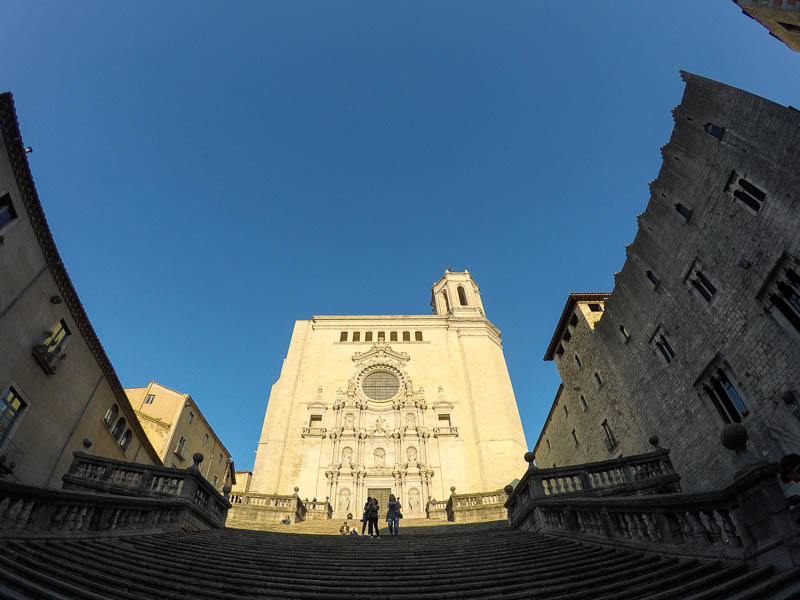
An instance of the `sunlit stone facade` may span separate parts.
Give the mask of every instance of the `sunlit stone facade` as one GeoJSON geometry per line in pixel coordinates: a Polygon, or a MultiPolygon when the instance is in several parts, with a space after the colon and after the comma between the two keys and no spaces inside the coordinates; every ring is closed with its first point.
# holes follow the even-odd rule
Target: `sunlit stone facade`
{"type": "Polygon", "coordinates": [[[250,493],[291,494],[296,487],[301,498],[330,498],[335,517],[358,512],[367,495],[400,495],[406,516],[424,516],[428,499],[449,497],[451,486],[459,492],[497,491],[524,471],[525,439],[497,328],[485,317],[479,289],[469,273],[447,272],[432,288],[433,315],[315,316],[311,321],[297,321],[280,375],[271,392],[253,470],[250,493]]]}

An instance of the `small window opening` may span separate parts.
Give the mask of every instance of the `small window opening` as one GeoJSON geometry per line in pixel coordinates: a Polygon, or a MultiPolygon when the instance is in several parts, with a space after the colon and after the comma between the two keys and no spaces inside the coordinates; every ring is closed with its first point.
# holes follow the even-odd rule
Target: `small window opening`
{"type": "Polygon", "coordinates": [[[123,451],[127,451],[127,450],[130,445],[132,438],[132,431],[129,429],[127,429],[120,439],[119,444],[123,451]]]}
{"type": "Polygon", "coordinates": [[[440,426],[446,427],[450,427],[451,426],[451,422],[450,415],[448,414],[439,414],[438,417],[438,421],[440,426]]]}
{"type": "Polygon", "coordinates": [[[568,408],[565,403],[565,406],[564,404],[563,408],[565,414],[565,418],[567,418],[569,417],[569,413],[568,408]]]}
{"type": "Polygon", "coordinates": [[[562,344],[559,344],[557,348],[556,353],[559,357],[563,355],[565,350],[562,344]]]}
{"type": "Polygon", "coordinates": [[[377,338],[380,342],[381,340],[385,342],[386,340],[385,332],[381,332],[378,332],[377,338]]]}
{"type": "Polygon", "coordinates": [[[9,387],[5,392],[0,399],[0,441],[5,440],[8,436],[16,422],[24,411],[27,405],[13,387],[9,387]]]}
{"type": "Polygon", "coordinates": [[[348,338],[348,332],[345,331],[340,333],[340,342],[347,342],[348,338]]]}
{"type": "Polygon", "coordinates": [[[713,123],[709,122],[705,123],[703,127],[706,133],[718,139],[721,139],[725,131],[724,128],[716,125],[713,123]]]}
{"type": "Polygon", "coordinates": [[[148,394],[145,399],[144,404],[153,404],[155,397],[155,395],[153,394],[148,394]]]}
{"type": "Polygon", "coordinates": [[[407,342],[410,341],[410,332],[406,331],[404,331],[403,334],[403,341],[407,342]]]}
{"type": "Polygon", "coordinates": [[[185,451],[186,441],[185,437],[181,436],[176,447],[175,452],[178,456],[183,457],[185,451]]]}
{"type": "Polygon", "coordinates": [[[619,331],[622,336],[623,340],[623,341],[627,343],[630,339],[630,335],[626,328],[622,325],[620,323],[619,327],[619,331]]]}
{"type": "Polygon", "coordinates": [[[444,291],[442,292],[445,303],[446,310],[448,313],[451,309],[447,293],[448,292],[444,291]]]}
{"type": "Polygon", "coordinates": [[[588,306],[590,311],[593,312],[602,312],[603,308],[601,304],[597,303],[590,303],[588,306]]]}
{"type": "Polygon", "coordinates": [[[322,423],[322,415],[315,414],[311,414],[309,420],[309,427],[321,427],[322,423]]]}
{"type": "Polygon", "coordinates": [[[786,30],[793,33],[800,33],[800,25],[789,23],[777,21],[778,25],[779,25],[786,30]]]}
{"type": "Polygon", "coordinates": [[[467,306],[467,300],[465,291],[463,287],[462,286],[458,286],[457,291],[459,299],[459,302],[461,306],[467,306]]]}
{"type": "Polygon", "coordinates": [[[717,289],[703,273],[698,268],[694,273],[695,277],[691,281],[693,286],[707,302],[710,302],[717,290],[717,289]]]}
{"type": "Polygon", "coordinates": [[[390,341],[398,341],[398,334],[396,331],[392,331],[391,333],[390,331],[390,341]]]}
{"type": "Polygon", "coordinates": [[[734,197],[755,213],[758,213],[766,198],[766,193],[743,177],[739,176],[736,171],[732,171],[725,191],[731,190],[734,197]]]}
{"type": "Polygon", "coordinates": [[[594,376],[596,383],[598,386],[598,387],[602,386],[603,382],[598,372],[594,372],[594,376]]]}
{"type": "Polygon", "coordinates": [[[365,332],[364,339],[365,342],[371,342],[372,340],[372,332],[365,332]]]}
{"type": "Polygon", "coordinates": [[[658,333],[655,343],[657,348],[661,353],[667,363],[670,363],[675,356],[675,353],[669,342],[667,338],[663,333],[658,333]]]}
{"type": "Polygon", "coordinates": [[[800,333],[800,276],[793,268],[787,267],[782,270],[783,275],[775,284],[778,294],[773,293],[769,294],[769,300],[784,316],[795,329],[800,333]]]}
{"type": "Polygon", "coordinates": [[[423,341],[423,336],[421,331],[416,331],[415,334],[415,341],[423,341]]]}
{"type": "Polygon", "coordinates": [[[580,401],[583,409],[585,410],[588,408],[588,404],[584,396],[582,395],[580,395],[580,401]]]}
{"type": "Polygon", "coordinates": [[[571,340],[571,336],[572,337],[570,332],[569,329],[566,329],[563,336],[563,341],[568,342],[571,340]]]}
{"type": "Polygon", "coordinates": [[[676,203],[674,206],[676,211],[688,222],[692,215],[692,210],[680,203],[676,203]]]}
{"type": "Polygon", "coordinates": [[[551,445],[548,438],[545,440],[548,450],[551,450],[551,445]]]}
{"type": "Polygon", "coordinates": [[[617,441],[613,432],[607,420],[604,420],[601,425],[604,435],[604,441],[606,446],[609,451],[617,445],[617,441]]]}
{"type": "Polygon", "coordinates": [[[578,355],[576,353],[574,356],[574,359],[578,368],[582,368],[582,363],[578,355]]]}
{"type": "Polygon", "coordinates": [[[747,416],[749,412],[739,393],[722,368],[717,370],[714,375],[710,377],[708,381],[703,387],[704,391],[708,395],[723,421],[727,423],[735,422],[738,423],[742,421],[742,417],[747,416]]]}
{"type": "Polygon", "coordinates": [[[353,332],[352,337],[352,341],[355,342],[359,342],[360,340],[360,332],[353,332]]]}
{"type": "Polygon", "coordinates": [[[0,197],[0,227],[17,218],[17,214],[11,201],[11,196],[7,193],[0,197]]]}
{"type": "Polygon", "coordinates": [[[578,317],[574,314],[573,314],[570,320],[569,324],[574,327],[575,326],[578,324],[578,317]]]}
{"type": "Polygon", "coordinates": [[[576,436],[576,431],[574,428],[571,433],[576,447],[579,445],[579,441],[577,435],[576,436]]]}
{"type": "Polygon", "coordinates": [[[659,285],[660,281],[658,278],[651,270],[647,270],[646,273],[647,277],[655,287],[659,285]]]}
{"type": "Polygon", "coordinates": [[[116,423],[112,431],[112,436],[115,440],[119,440],[123,433],[126,428],[126,420],[123,418],[119,418],[116,423]]]}
{"type": "Polygon", "coordinates": [[[194,419],[194,413],[190,411],[188,414],[188,423],[191,424],[193,423],[194,419]]]}

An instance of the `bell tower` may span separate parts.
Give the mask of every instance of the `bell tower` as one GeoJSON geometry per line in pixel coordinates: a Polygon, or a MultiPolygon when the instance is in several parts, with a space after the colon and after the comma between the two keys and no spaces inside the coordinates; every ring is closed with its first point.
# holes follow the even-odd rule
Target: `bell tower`
{"type": "Polygon", "coordinates": [[[461,316],[478,315],[485,317],[479,288],[468,271],[456,272],[447,269],[440,280],[433,285],[431,304],[434,314],[443,316],[454,315],[461,316]]]}

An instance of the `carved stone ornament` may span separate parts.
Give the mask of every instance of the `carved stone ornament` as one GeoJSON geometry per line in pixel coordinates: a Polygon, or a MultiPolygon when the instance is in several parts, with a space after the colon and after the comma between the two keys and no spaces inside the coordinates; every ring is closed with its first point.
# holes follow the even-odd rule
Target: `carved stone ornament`
{"type": "Polygon", "coordinates": [[[393,399],[377,400],[369,398],[364,394],[363,387],[364,379],[372,373],[381,372],[388,372],[396,377],[399,384],[397,392],[393,398],[403,395],[408,396],[414,395],[411,379],[405,369],[410,357],[407,353],[394,351],[388,344],[380,340],[365,352],[356,352],[352,357],[357,373],[355,377],[350,379],[348,383],[348,395],[365,402],[388,402],[393,399]]]}

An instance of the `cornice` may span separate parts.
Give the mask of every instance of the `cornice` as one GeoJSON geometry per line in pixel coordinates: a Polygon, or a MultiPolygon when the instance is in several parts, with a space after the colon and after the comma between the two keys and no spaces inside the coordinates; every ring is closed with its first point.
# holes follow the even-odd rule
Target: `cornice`
{"type": "Polygon", "coordinates": [[[573,311],[578,302],[587,302],[604,301],[612,294],[607,292],[595,292],[591,293],[571,293],[569,294],[560,318],[543,359],[546,361],[552,360],[557,346],[562,336],[563,330],[567,325],[569,316],[573,311]]]}
{"type": "Polygon", "coordinates": [[[58,251],[44,213],[32,176],[23,144],[13,98],[10,92],[0,94],[0,128],[11,167],[32,228],[34,232],[50,272],[55,281],[63,300],[91,353],[105,377],[119,406],[126,415],[131,428],[135,430],[143,448],[157,466],[163,464],[158,454],[149,441],[106,353],[93,327],[72,283],[58,251]]]}

